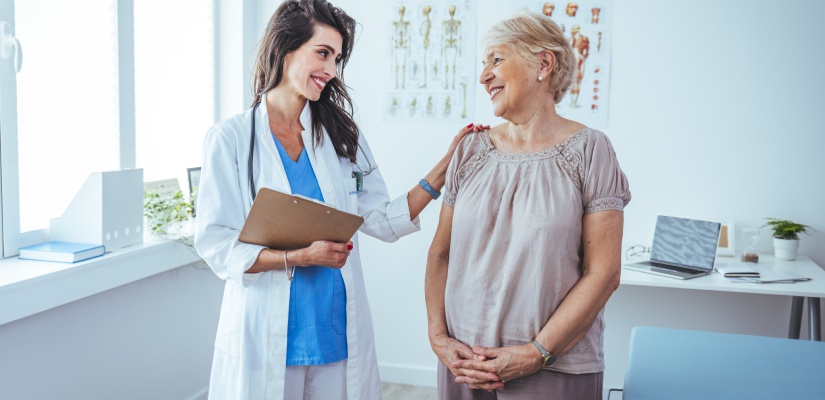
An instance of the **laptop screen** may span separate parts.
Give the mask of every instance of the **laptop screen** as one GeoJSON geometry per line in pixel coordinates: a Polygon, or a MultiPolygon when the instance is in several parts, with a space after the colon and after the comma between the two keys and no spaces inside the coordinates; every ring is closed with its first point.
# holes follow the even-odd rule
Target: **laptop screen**
{"type": "Polygon", "coordinates": [[[713,269],[716,253],[721,223],[665,216],[658,216],[651,251],[651,260],[683,266],[709,270],[713,269]]]}

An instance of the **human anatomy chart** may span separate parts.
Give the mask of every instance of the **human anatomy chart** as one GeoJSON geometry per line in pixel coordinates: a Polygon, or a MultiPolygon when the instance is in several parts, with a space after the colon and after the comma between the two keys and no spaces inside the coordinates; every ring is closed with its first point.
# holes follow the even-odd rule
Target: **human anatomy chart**
{"type": "Polygon", "coordinates": [[[475,73],[474,65],[476,42],[475,9],[473,0],[396,1],[387,6],[387,17],[389,62],[384,74],[385,91],[384,101],[384,120],[395,121],[438,122],[469,120],[473,108],[475,73]]]}
{"type": "Polygon", "coordinates": [[[572,47],[576,62],[573,83],[565,97],[556,107],[557,112],[563,117],[575,120],[594,128],[603,128],[607,125],[608,115],[608,103],[611,51],[610,41],[611,37],[611,28],[612,0],[584,1],[531,1],[517,0],[516,9],[525,8],[545,14],[560,26],[572,47]]]}

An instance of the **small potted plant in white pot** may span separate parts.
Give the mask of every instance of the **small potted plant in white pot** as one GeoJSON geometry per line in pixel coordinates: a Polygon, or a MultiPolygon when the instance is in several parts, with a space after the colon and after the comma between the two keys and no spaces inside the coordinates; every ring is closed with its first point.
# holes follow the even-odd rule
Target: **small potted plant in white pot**
{"type": "Polygon", "coordinates": [[[816,231],[809,226],[801,224],[788,220],[783,220],[775,218],[767,218],[767,223],[762,227],[770,226],[773,231],[773,237],[775,258],[782,260],[795,260],[799,244],[799,233],[803,233],[808,234],[807,229],[816,231]]]}

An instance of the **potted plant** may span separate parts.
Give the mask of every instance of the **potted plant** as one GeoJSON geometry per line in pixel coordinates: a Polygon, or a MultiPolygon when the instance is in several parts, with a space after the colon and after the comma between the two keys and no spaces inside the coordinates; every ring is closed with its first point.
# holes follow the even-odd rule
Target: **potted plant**
{"type": "Polygon", "coordinates": [[[770,226],[773,231],[774,242],[775,258],[782,260],[795,260],[799,244],[799,233],[803,233],[808,234],[807,229],[816,231],[809,226],[801,224],[788,220],[783,220],[775,218],[767,218],[767,222],[763,227],[770,226]]]}
{"type": "Polygon", "coordinates": [[[162,238],[176,240],[191,246],[191,239],[181,231],[182,226],[184,222],[190,219],[194,208],[194,195],[188,198],[179,191],[171,196],[163,196],[152,191],[148,191],[144,193],[144,214],[147,219],[149,229],[152,234],[162,238]]]}

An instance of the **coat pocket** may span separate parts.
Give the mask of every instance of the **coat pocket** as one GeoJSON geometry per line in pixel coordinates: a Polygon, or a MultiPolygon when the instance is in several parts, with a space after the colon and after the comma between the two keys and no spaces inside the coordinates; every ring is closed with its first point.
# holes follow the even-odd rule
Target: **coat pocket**
{"type": "Polygon", "coordinates": [[[241,295],[225,296],[222,305],[215,342],[216,349],[230,356],[239,358],[241,345],[244,316],[245,300],[245,296],[241,295]]]}

